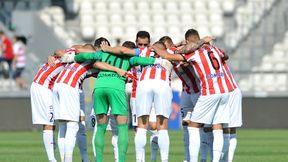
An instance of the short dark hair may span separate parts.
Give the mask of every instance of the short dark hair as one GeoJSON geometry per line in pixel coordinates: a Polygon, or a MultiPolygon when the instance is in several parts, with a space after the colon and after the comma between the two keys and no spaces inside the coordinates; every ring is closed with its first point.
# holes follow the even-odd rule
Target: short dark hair
{"type": "Polygon", "coordinates": [[[195,36],[199,38],[200,40],[200,37],[198,31],[194,29],[190,29],[186,31],[185,36],[186,41],[188,38],[188,37],[193,36],[195,36]]]}
{"type": "Polygon", "coordinates": [[[124,47],[126,47],[132,49],[136,48],[136,46],[134,42],[130,41],[126,41],[121,45],[124,47]]]}
{"type": "Polygon", "coordinates": [[[101,37],[99,38],[94,41],[94,45],[96,48],[100,48],[101,43],[104,41],[108,42],[109,47],[110,46],[110,42],[105,38],[103,37],[101,37]]]}
{"type": "Polygon", "coordinates": [[[157,45],[155,44],[162,46],[163,49],[166,49],[166,45],[163,43],[165,42],[157,41],[152,45],[157,45]]]}
{"type": "Polygon", "coordinates": [[[138,31],[136,35],[136,42],[138,38],[148,38],[148,39],[150,43],[150,36],[149,32],[145,31],[138,31]]]}
{"type": "Polygon", "coordinates": [[[0,30],[0,34],[3,35],[4,33],[4,31],[2,30],[0,30]]]}
{"type": "Polygon", "coordinates": [[[20,41],[24,44],[26,45],[27,43],[27,38],[24,36],[16,36],[16,40],[19,41],[20,41]]]}
{"type": "Polygon", "coordinates": [[[173,44],[173,42],[171,38],[172,37],[166,36],[164,36],[160,38],[159,41],[164,43],[165,45],[165,42],[169,43],[169,45],[173,44]]]}

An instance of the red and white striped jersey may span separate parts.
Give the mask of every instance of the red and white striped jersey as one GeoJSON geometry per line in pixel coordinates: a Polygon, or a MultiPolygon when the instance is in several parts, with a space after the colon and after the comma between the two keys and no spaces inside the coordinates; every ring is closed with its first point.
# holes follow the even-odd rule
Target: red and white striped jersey
{"type": "MultiPolygon", "coordinates": [[[[225,70],[226,70],[230,80],[231,80],[233,88],[236,89],[238,86],[231,72],[227,63],[223,60],[224,64],[223,62],[224,66],[225,70]]],[[[216,50],[221,57],[224,57],[225,53],[225,52],[218,48],[216,48],[216,50]]]]}
{"type": "Polygon", "coordinates": [[[192,65],[190,64],[192,63],[181,64],[183,63],[174,63],[173,61],[173,68],[175,72],[182,82],[183,87],[183,91],[185,91],[189,94],[194,93],[196,93],[200,92],[200,82],[196,75],[192,65]]]}
{"type": "Polygon", "coordinates": [[[44,64],[38,71],[33,81],[34,82],[43,86],[47,88],[52,89],[53,86],[55,81],[59,74],[64,68],[64,66],[65,64],[59,62],[59,60],[55,60],[58,62],[54,67],[48,65],[48,63],[44,64]]]}
{"type": "Polygon", "coordinates": [[[230,72],[226,70],[224,66],[225,62],[222,61],[221,53],[216,46],[206,45],[196,50],[196,51],[184,56],[187,61],[192,63],[193,66],[200,81],[201,93],[202,96],[217,94],[226,93],[234,90],[235,88],[229,76],[230,72]]]}
{"type": "MultiPolygon", "coordinates": [[[[172,62],[174,72],[175,72],[182,82],[183,87],[183,91],[185,91],[189,94],[194,93],[198,93],[200,90],[200,82],[196,75],[194,70],[191,64],[192,63],[186,63],[172,62]]],[[[176,49],[175,47],[171,47],[166,50],[171,54],[175,54],[174,53],[176,49]]]]}
{"type": "MultiPolygon", "coordinates": [[[[166,71],[167,70],[160,65],[149,65],[144,67],[143,67],[141,76],[139,77],[140,81],[148,79],[159,79],[167,82],[170,83],[170,72],[166,71]]],[[[160,57],[151,49],[153,48],[140,48],[140,57],[160,57]]]]}
{"type": "Polygon", "coordinates": [[[82,63],[77,63],[65,64],[67,65],[63,68],[65,69],[61,71],[56,81],[56,83],[64,83],[74,88],[80,89],[82,88],[82,84],[84,80],[85,79],[92,76],[97,75],[98,71],[97,69],[93,68],[93,62],[86,62],[82,63]]]}

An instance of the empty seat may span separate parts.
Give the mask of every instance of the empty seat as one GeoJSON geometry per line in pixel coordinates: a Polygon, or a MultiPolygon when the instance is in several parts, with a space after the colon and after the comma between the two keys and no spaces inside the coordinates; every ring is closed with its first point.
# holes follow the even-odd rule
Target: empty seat
{"type": "Polygon", "coordinates": [[[180,1],[179,4],[179,8],[181,12],[193,11],[192,10],[192,3],[188,1],[180,1]]]}
{"type": "Polygon", "coordinates": [[[125,12],[134,11],[135,10],[135,6],[133,2],[131,1],[125,1],[123,5],[123,9],[125,12]]]}
{"type": "Polygon", "coordinates": [[[109,28],[106,26],[97,26],[96,29],[96,37],[109,37],[110,35],[109,28]]]}
{"type": "Polygon", "coordinates": [[[153,18],[153,23],[157,24],[155,25],[164,24],[165,23],[165,19],[163,15],[161,14],[155,14],[157,15],[153,15],[152,20],[153,18]]]}
{"type": "Polygon", "coordinates": [[[121,11],[121,9],[120,2],[118,1],[113,1],[109,3],[109,10],[112,11],[121,11]]]}
{"type": "Polygon", "coordinates": [[[136,3],[137,5],[137,7],[138,11],[144,12],[145,11],[149,11],[149,5],[147,1],[141,1],[136,3]]]}
{"type": "Polygon", "coordinates": [[[85,40],[90,40],[88,41],[93,40],[95,39],[95,28],[94,30],[93,26],[89,26],[85,25],[86,26],[82,26],[81,28],[81,32],[82,38],[85,40]]]}
{"type": "Polygon", "coordinates": [[[101,13],[102,11],[106,11],[107,9],[107,3],[99,1],[100,2],[95,3],[95,8],[96,12],[101,13]]]}
{"type": "Polygon", "coordinates": [[[123,28],[118,26],[113,26],[111,29],[111,33],[113,37],[122,37],[124,34],[123,28]]]}
{"type": "Polygon", "coordinates": [[[123,23],[122,18],[122,16],[118,14],[112,14],[110,17],[110,23],[113,24],[119,24],[123,23]]]}
{"type": "Polygon", "coordinates": [[[171,15],[167,15],[167,17],[166,18],[169,25],[174,25],[178,26],[180,22],[179,21],[179,17],[177,15],[173,14],[171,15]]]}
{"type": "Polygon", "coordinates": [[[222,2],[222,6],[224,13],[229,14],[233,14],[233,13],[235,9],[235,1],[233,0],[226,0],[222,2]]]}
{"type": "Polygon", "coordinates": [[[159,1],[152,1],[151,6],[152,11],[157,13],[157,12],[165,10],[164,9],[164,8],[163,4],[159,1]]]}
{"type": "Polygon", "coordinates": [[[165,8],[167,12],[169,12],[173,11],[178,10],[178,8],[176,2],[172,1],[167,2],[165,4],[165,8]]]}
{"type": "Polygon", "coordinates": [[[100,15],[96,15],[96,18],[95,23],[98,24],[107,24],[108,22],[108,17],[107,16],[103,14],[103,16],[101,13],[100,15]]]}

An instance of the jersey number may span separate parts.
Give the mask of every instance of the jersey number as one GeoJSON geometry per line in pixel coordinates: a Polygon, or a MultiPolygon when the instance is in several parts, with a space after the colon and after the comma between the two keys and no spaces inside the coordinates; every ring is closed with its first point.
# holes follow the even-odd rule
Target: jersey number
{"type": "Polygon", "coordinates": [[[215,70],[219,70],[220,69],[220,65],[218,59],[215,57],[214,56],[212,51],[209,51],[208,54],[208,56],[212,65],[215,70]]]}
{"type": "Polygon", "coordinates": [[[54,115],[53,112],[50,112],[51,117],[50,118],[50,122],[53,122],[54,115]]]}
{"type": "Polygon", "coordinates": [[[123,61],[123,59],[115,56],[111,57],[113,55],[109,55],[105,60],[104,62],[106,62],[106,63],[119,68],[122,69],[123,61]],[[118,66],[116,66],[117,63],[118,66]]]}

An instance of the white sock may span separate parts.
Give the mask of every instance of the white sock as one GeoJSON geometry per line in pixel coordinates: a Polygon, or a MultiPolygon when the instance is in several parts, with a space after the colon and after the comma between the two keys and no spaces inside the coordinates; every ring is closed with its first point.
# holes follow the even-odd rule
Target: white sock
{"type": "Polygon", "coordinates": [[[189,138],[189,148],[190,158],[190,162],[198,162],[198,157],[200,146],[200,132],[199,128],[189,127],[188,126],[189,138]]]}
{"type": "Polygon", "coordinates": [[[72,162],[73,151],[75,146],[77,133],[79,129],[79,127],[78,122],[74,122],[70,121],[68,122],[67,123],[67,128],[65,138],[65,162],[72,162]]]}
{"type": "Polygon", "coordinates": [[[95,140],[95,138],[97,130],[97,125],[94,126],[94,127],[92,139],[92,145],[93,151],[94,159],[96,162],[96,149],[94,144],[95,140]]]}
{"type": "Polygon", "coordinates": [[[234,155],[237,145],[237,135],[235,134],[230,134],[229,148],[228,155],[228,162],[232,162],[234,155]]]}
{"type": "Polygon", "coordinates": [[[183,126],[183,130],[184,132],[183,137],[185,152],[185,160],[188,161],[190,160],[189,149],[189,136],[188,127],[187,126],[183,126]]]}
{"type": "Polygon", "coordinates": [[[113,135],[111,141],[113,148],[114,152],[115,162],[118,162],[118,136],[117,135],[113,135]]]}
{"type": "Polygon", "coordinates": [[[213,162],[219,162],[220,160],[223,147],[224,140],[223,135],[223,130],[213,130],[213,134],[214,138],[213,143],[213,162]]]}
{"type": "Polygon", "coordinates": [[[227,162],[228,158],[228,152],[229,146],[230,134],[225,134],[227,133],[223,134],[223,140],[224,138],[223,145],[222,153],[221,157],[221,161],[226,162],[227,162]]]}
{"type": "Polygon", "coordinates": [[[209,148],[207,137],[207,134],[205,133],[203,128],[200,128],[200,139],[201,141],[200,146],[201,158],[201,162],[206,162],[207,157],[209,148]]]}
{"type": "Polygon", "coordinates": [[[161,159],[162,162],[166,162],[166,161],[168,162],[169,156],[169,149],[170,141],[168,133],[168,130],[159,130],[158,133],[158,144],[160,149],[161,159]]]}
{"type": "Polygon", "coordinates": [[[82,121],[78,123],[79,125],[79,129],[77,133],[77,142],[80,152],[82,160],[82,162],[88,162],[89,160],[87,150],[87,142],[86,137],[87,139],[86,130],[85,121],[82,121]]]}
{"type": "Polygon", "coordinates": [[[212,132],[206,132],[206,138],[207,136],[206,140],[207,139],[208,148],[210,155],[210,159],[213,159],[213,137],[214,139],[213,134],[212,132]]]}
{"type": "Polygon", "coordinates": [[[158,145],[158,134],[157,130],[150,130],[152,134],[151,134],[150,138],[151,154],[151,161],[156,161],[157,159],[157,154],[159,146],[158,145]]]}
{"type": "Polygon", "coordinates": [[[146,136],[147,130],[142,128],[137,128],[137,131],[135,135],[135,140],[134,138],[135,144],[136,158],[136,162],[144,162],[145,160],[143,156],[145,153],[145,151],[146,139],[147,141],[146,136]]]}
{"type": "Polygon", "coordinates": [[[49,161],[56,161],[55,156],[55,145],[56,147],[55,143],[54,132],[53,130],[43,130],[43,140],[45,148],[48,158],[49,161]]]}
{"type": "Polygon", "coordinates": [[[59,122],[58,135],[58,147],[60,154],[61,162],[65,161],[64,160],[65,150],[65,143],[66,127],[66,122],[59,122]]]}

